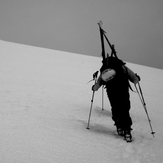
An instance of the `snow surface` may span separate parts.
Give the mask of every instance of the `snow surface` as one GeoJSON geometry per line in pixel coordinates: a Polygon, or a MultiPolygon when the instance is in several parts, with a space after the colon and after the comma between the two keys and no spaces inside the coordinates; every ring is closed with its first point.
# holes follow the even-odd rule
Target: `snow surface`
{"type": "Polygon", "coordinates": [[[105,92],[104,97],[104,111],[101,110],[102,106],[102,89],[95,93],[93,107],[90,124],[90,130],[86,130],[90,108],[92,93],[91,89],[92,83],[87,84],[88,81],[92,79],[92,74],[101,67],[101,58],[74,54],[65,52],[46,49],[0,41],[0,134],[0,162],[3,163],[159,163],[163,162],[163,131],[162,127],[163,121],[163,100],[162,96],[163,88],[163,70],[128,63],[126,65],[141,76],[141,84],[146,102],[149,115],[152,122],[153,129],[156,133],[154,138],[152,137],[146,114],[139,99],[137,93],[131,92],[131,97],[132,107],[130,112],[133,120],[133,135],[134,141],[131,143],[127,143],[121,138],[117,136],[114,124],[111,118],[110,106],[105,92]]]}

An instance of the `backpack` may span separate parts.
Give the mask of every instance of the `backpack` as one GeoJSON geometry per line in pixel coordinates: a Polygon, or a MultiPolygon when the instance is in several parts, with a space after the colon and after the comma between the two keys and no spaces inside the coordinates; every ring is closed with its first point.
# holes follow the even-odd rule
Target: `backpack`
{"type": "Polygon", "coordinates": [[[116,57],[111,56],[109,57],[108,57],[102,61],[103,64],[101,68],[100,69],[102,81],[102,85],[107,85],[107,83],[108,81],[113,79],[114,77],[114,76],[118,75],[123,77],[123,79],[125,79],[127,85],[133,92],[133,90],[129,82],[130,81],[134,83],[137,79],[133,71],[131,70],[126,66],[124,65],[127,63],[125,63],[121,60],[116,57]],[[108,74],[108,79],[107,77],[108,74]]]}

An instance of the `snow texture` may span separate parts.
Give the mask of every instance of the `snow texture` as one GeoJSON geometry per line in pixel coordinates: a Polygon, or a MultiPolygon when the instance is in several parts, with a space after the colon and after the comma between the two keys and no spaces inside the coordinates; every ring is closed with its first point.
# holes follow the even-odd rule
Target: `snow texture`
{"type": "Polygon", "coordinates": [[[162,85],[163,81],[163,70],[127,63],[127,66],[140,75],[141,79],[140,83],[143,91],[149,115],[152,123],[153,129],[156,133],[153,139],[146,115],[140,100],[138,94],[130,91],[132,106],[130,113],[133,120],[132,133],[134,139],[132,143],[127,143],[121,138],[117,136],[115,127],[111,117],[111,108],[105,92],[104,97],[104,111],[102,111],[102,89],[95,93],[90,125],[90,130],[86,130],[90,108],[92,93],[91,88],[94,82],[87,84],[88,81],[92,79],[92,74],[100,68],[101,64],[101,58],[74,54],[65,52],[46,49],[23,45],[2,41],[0,41],[0,134],[0,162],[3,163],[93,163],[159,163],[163,162],[163,131],[162,127],[163,121],[163,102],[162,95],[163,89],[162,85]]]}

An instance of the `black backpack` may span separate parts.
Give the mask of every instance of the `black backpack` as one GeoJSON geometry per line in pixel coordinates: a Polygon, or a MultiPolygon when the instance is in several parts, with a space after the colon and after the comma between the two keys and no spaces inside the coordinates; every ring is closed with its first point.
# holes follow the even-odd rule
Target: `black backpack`
{"type": "MultiPolygon", "coordinates": [[[[106,58],[102,61],[103,64],[101,68],[100,69],[101,74],[103,72],[107,69],[113,69],[115,70],[117,75],[122,76],[123,76],[123,77],[125,80],[128,87],[133,91],[133,90],[129,82],[129,78],[127,72],[126,74],[125,65],[126,63],[116,57],[111,56],[106,58]]],[[[107,83],[103,81],[102,84],[103,85],[107,85],[107,83]]]]}

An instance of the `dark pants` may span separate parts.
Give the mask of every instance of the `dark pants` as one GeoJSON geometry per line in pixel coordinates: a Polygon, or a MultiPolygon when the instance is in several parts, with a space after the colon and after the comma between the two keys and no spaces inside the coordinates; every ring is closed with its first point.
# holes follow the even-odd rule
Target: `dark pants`
{"type": "Polygon", "coordinates": [[[129,92],[123,92],[123,94],[119,93],[115,94],[115,92],[113,93],[111,93],[107,91],[108,96],[112,109],[112,118],[115,123],[116,126],[121,128],[125,130],[129,130],[131,129],[132,121],[129,113],[130,107],[130,105],[129,92]]]}

